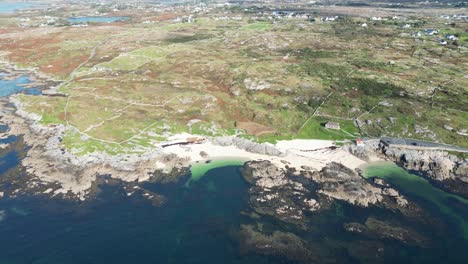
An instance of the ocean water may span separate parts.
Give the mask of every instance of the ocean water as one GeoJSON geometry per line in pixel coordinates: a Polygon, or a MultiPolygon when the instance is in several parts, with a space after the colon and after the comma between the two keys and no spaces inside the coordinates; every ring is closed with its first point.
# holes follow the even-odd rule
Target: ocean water
{"type": "MultiPolygon", "coordinates": [[[[310,230],[303,230],[268,216],[252,215],[248,193],[249,186],[240,173],[240,165],[244,161],[237,159],[228,159],[199,164],[193,167],[191,172],[176,182],[167,184],[151,183],[140,183],[141,187],[165,196],[168,202],[158,207],[139,195],[128,196],[120,184],[102,185],[96,198],[81,203],[43,196],[21,195],[15,198],[5,197],[0,199],[0,264],[45,263],[49,264],[124,263],[201,263],[206,264],[233,263],[260,264],[299,263],[280,255],[266,255],[246,246],[240,234],[241,225],[262,226],[266,235],[276,231],[294,233],[310,246],[310,250],[324,255],[319,263],[466,263],[468,243],[463,234],[463,227],[468,217],[466,200],[436,188],[419,176],[410,173],[394,165],[380,164],[366,169],[366,177],[382,177],[407,197],[425,209],[436,221],[435,226],[424,226],[413,220],[403,219],[400,214],[378,207],[363,208],[335,200],[330,209],[307,215],[311,224],[310,230]],[[415,230],[432,240],[433,244],[427,247],[421,247],[388,239],[362,236],[344,231],[343,224],[353,222],[363,223],[369,217],[400,223],[415,230]],[[381,258],[376,261],[375,256],[380,254],[381,258]]],[[[15,188],[2,178],[17,172],[20,157],[24,156],[24,147],[18,137],[1,138],[0,143],[12,143],[15,148],[0,150],[0,190],[15,188]]],[[[0,130],[6,130],[6,126],[0,126],[0,130]]]]}
{"type": "Polygon", "coordinates": [[[108,23],[122,21],[129,20],[130,18],[131,17],[124,16],[120,16],[100,17],[94,17],[90,16],[92,17],[72,17],[68,18],[68,21],[73,24],[90,23],[108,23]]]}
{"type": "Polygon", "coordinates": [[[4,97],[9,96],[16,93],[23,93],[33,95],[38,95],[42,94],[41,90],[37,87],[33,88],[26,88],[22,86],[31,83],[31,81],[29,77],[25,75],[22,75],[14,79],[10,80],[4,78],[8,76],[4,74],[3,74],[1,75],[0,76],[0,97],[4,97]]]}
{"type": "Polygon", "coordinates": [[[34,3],[22,2],[0,2],[0,13],[13,13],[16,11],[30,8],[35,6],[35,4],[34,3]]]}
{"type": "Polygon", "coordinates": [[[165,195],[169,200],[163,207],[155,207],[142,198],[129,198],[116,186],[103,186],[103,191],[94,202],[83,204],[75,204],[53,199],[33,197],[0,201],[0,209],[3,213],[0,225],[0,263],[62,263],[243,263],[270,263],[274,259],[264,256],[239,253],[237,241],[233,235],[241,223],[249,220],[240,213],[246,205],[246,184],[239,175],[238,167],[225,167],[211,171],[189,188],[184,187],[182,183],[160,186],[146,183],[145,188],[156,190],[165,195]]]}

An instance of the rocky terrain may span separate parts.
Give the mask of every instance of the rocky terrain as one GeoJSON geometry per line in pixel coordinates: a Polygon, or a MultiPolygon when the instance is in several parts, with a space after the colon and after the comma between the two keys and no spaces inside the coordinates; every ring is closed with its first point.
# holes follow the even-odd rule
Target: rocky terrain
{"type": "Polygon", "coordinates": [[[166,182],[186,174],[189,164],[189,160],[173,155],[162,155],[156,151],[142,155],[123,155],[112,157],[98,153],[84,157],[77,156],[64,151],[60,146],[61,136],[65,128],[55,126],[51,128],[34,123],[34,116],[19,110],[14,114],[15,109],[4,102],[0,117],[3,124],[9,127],[4,137],[13,136],[20,137],[20,141],[3,149],[4,152],[15,151],[21,160],[19,169],[25,177],[10,179],[11,182],[18,182],[18,188],[6,192],[9,196],[13,196],[19,192],[29,192],[56,196],[56,195],[74,199],[84,200],[96,190],[99,175],[110,175],[110,177],[124,182],[159,181],[166,182]]]}
{"type": "Polygon", "coordinates": [[[358,173],[340,164],[332,162],[320,170],[305,167],[300,171],[289,168],[283,169],[279,168],[267,160],[247,162],[242,169],[242,173],[246,181],[250,183],[249,194],[249,201],[251,208],[256,212],[257,225],[248,225],[241,227],[241,238],[245,246],[258,253],[279,256],[289,256],[290,260],[306,263],[315,263],[340,262],[338,257],[329,258],[328,254],[337,248],[336,242],[331,237],[329,243],[318,245],[312,241],[302,239],[298,234],[305,232],[320,233],[319,223],[323,217],[340,218],[339,214],[332,213],[340,207],[336,204],[344,203],[360,211],[355,222],[343,222],[342,230],[360,239],[358,244],[341,242],[338,247],[344,247],[359,259],[374,262],[382,261],[386,254],[393,254],[390,247],[380,243],[384,239],[423,248],[430,246],[429,238],[414,229],[409,223],[425,226],[432,226],[434,230],[442,228],[439,222],[430,216],[413,202],[407,199],[382,179],[365,179],[358,173]],[[283,229],[265,228],[265,222],[270,216],[286,225],[293,226],[285,229],[283,225],[277,224],[283,229]],[[385,212],[389,219],[384,219],[372,215],[378,211],[385,212]]]}
{"type": "Polygon", "coordinates": [[[306,230],[309,225],[307,215],[315,211],[329,208],[332,200],[340,200],[360,207],[379,206],[396,209],[407,215],[409,211],[420,211],[396,190],[385,185],[371,184],[352,170],[340,164],[331,162],[320,171],[307,168],[299,172],[292,170],[280,169],[270,162],[265,160],[248,162],[244,165],[243,172],[244,177],[251,185],[249,192],[251,205],[257,213],[274,216],[283,221],[294,224],[306,230]]]}

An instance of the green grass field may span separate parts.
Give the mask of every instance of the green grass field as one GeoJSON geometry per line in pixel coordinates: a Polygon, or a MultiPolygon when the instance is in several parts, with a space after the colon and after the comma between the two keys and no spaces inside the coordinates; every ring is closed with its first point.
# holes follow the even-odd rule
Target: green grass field
{"type": "MultiPolygon", "coordinates": [[[[96,55],[76,71],[75,78],[60,90],[69,97],[21,96],[26,110],[42,116],[41,122],[45,125],[68,123],[72,128],[63,143],[67,149],[75,149],[79,155],[95,151],[104,151],[112,154],[144,150],[174,134],[183,132],[209,136],[231,135],[235,134],[261,142],[275,142],[286,138],[345,140],[363,136],[388,136],[417,138],[457,145],[468,146],[467,131],[468,80],[463,76],[467,69],[465,61],[455,46],[441,46],[429,36],[422,36],[423,42],[403,34],[408,31],[394,23],[381,23],[364,30],[360,26],[361,21],[358,17],[327,23],[315,23],[298,20],[268,21],[249,19],[224,21],[206,17],[198,17],[195,23],[156,23],[145,25],[130,23],[119,25],[119,34],[104,27],[90,26],[80,34],[70,33],[64,28],[57,28],[57,37],[53,44],[47,44],[34,55],[25,56],[25,61],[18,59],[18,64],[43,65],[53,64],[59,54],[75,58],[87,56],[97,39],[106,40],[96,51],[96,55]],[[327,129],[322,125],[329,121],[340,122],[341,130],[327,129]],[[325,101],[316,117],[306,121],[331,91],[333,95],[325,101]],[[363,130],[357,128],[352,120],[358,116],[363,130]],[[244,130],[235,126],[241,121],[250,125],[244,130]],[[433,97],[431,87],[440,87],[433,97]],[[51,53],[50,48],[58,49],[55,53],[51,53]]],[[[454,28],[434,20],[432,26],[441,28],[441,32],[459,34],[461,39],[466,35],[461,28],[454,28]]],[[[68,70],[55,73],[61,79],[68,70]]]]}

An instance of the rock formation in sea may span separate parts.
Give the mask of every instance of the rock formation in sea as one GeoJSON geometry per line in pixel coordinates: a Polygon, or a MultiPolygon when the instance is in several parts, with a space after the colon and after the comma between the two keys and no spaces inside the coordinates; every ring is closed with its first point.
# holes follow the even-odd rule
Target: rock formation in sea
{"type": "Polygon", "coordinates": [[[250,161],[245,164],[242,171],[244,177],[251,185],[249,192],[251,205],[257,213],[273,216],[285,222],[294,224],[306,230],[309,224],[306,215],[329,207],[330,201],[339,200],[362,207],[367,207],[371,205],[393,208],[405,214],[410,202],[394,189],[376,184],[371,184],[354,171],[338,163],[332,162],[326,165],[322,170],[318,171],[311,168],[305,168],[301,172],[285,169],[280,169],[269,161],[263,160],[261,161],[250,161]]]}

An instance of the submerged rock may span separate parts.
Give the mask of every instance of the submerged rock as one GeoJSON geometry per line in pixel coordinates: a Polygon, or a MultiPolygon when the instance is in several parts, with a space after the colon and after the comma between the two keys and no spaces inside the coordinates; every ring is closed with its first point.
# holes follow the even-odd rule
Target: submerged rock
{"type": "Polygon", "coordinates": [[[349,232],[360,234],[368,237],[377,238],[389,239],[424,247],[428,246],[428,239],[409,227],[401,227],[401,224],[396,225],[386,221],[382,221],[372,217],[368,217],[364,224],[356,223],[350,223],[344,224],[344,229],[349,232]]]}
{"type": "Polygon", "coordinates": [[[275,231],[269,235],[256,231],[252,225],[242,225],[240,233],[241,237],[242,245],[245,251],[252,251],[257,253],[266,255],[283,256],[291,260],[303,263],[319,263],[319,257],[315,254],[313,254],[307,246],[307,243],[299,237],[292,233],[287,232],[275,231]]]}

